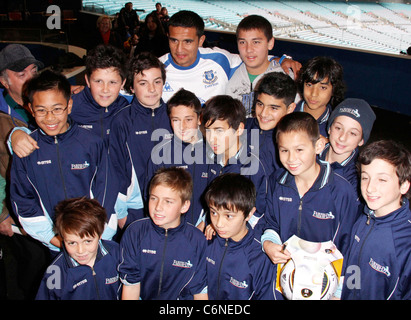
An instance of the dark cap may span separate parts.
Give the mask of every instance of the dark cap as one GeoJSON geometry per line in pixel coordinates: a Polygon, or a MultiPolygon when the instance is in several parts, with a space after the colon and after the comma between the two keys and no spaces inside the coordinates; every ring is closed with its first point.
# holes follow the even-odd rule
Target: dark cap
{"type": "Polygon", "coordinates": [[[39,61],[33,56],[28,48],[22,45],[18,44],[10,44],[5,47],[0,53],[0,72],[6,69],[17,72],[22,72],[28,65],[34,64],[38,66],[38,68],[41,68],[45,65],[39,61]]]}
{"type": "Polygon", "coordinates": [[[370,136],[374,121],[376,120],[376,116],[371,107],[364,99],[347,98],[338,105],[336,107],[333,111],[328,120],[328,131],[336,117],[341,116],[347,116],[359,122],[362,128],[364,144],[367,142],[370,136]]]}

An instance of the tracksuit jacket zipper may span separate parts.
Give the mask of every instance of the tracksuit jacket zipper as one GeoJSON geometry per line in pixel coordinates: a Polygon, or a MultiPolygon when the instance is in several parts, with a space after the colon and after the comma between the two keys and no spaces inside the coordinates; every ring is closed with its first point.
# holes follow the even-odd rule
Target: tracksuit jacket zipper
{"type": "Polygon", "coordinates": [[[218,278],[217,291],[216,299],[219,299],[219,294],[221,282],[220,276],[221,278],[221,271],[222,267],[225,257],[228,247],[228,239],[226,239],[225,242],[224,247],[225,247],[222,259],[220,263],[218,274],[218,278]]]}
{"type": "MultiPolygon", "coordinates": [[[[369,225],[371,220],[372,220],[372,224],[369,230],[363,240],[359,251],[358,257],[358,261],[357,265],[360,266],[362,252],[365,244],[368,237],[371,233],[375,225],[375,220],[371,218],[371,214],[370,216],[369,214],[366,223],[366,225],[369,225]]],[[[354,291],[354,295],[357,296],[359,291],[354,291]]]]}
{"type": "Polygon", "coordinates": [[[54,136],[56,148],[58,162],[60,175],[62,182],[63,189],[64,191],[65,199],[67,199],[68,198],[67,193],[64,177],[61,163],[60,158],[59,144],[58,141],[57,136],[54,136]]]}
{"type": "Polygon", "coordinates": [[[297,234],[299,237],[301,230],[302,214],[302,205],[303,201],[301,197],[300,199],[298,211],[298,221],[297,230],[297,234]]]}
{"type": "Polygon", "coordinates": [[[164,243],[162,259],[160,271],[159,286],[158,291],[158,295],[159,297],[161,292],[162,286],[162,284],[164,269],[165,255],[166,251],[168,235],[168,231],[166,228],[165,233],[165,243],[164,243]]]}
{"type": "Polygon", "coordinates": [[[96,273],[93,267],[91,267],[93,277],[96,290],[97,298],[99,301],[100,299],[99,290],[97,281],[96,277],[96,273]]]}

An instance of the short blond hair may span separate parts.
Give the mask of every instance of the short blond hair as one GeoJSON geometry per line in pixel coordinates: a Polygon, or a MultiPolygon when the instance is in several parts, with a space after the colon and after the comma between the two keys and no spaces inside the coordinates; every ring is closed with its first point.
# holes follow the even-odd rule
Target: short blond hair
{"type": "Polygon", "coordinates": [[[193,187],[193,184],[191,174],[186,170],[182,168],[176,167],[170,167],[168,168],[162,168],[157,171],[156,172],[150,183],[149,192],[155,187],[159,185],[165,186],[173,190],[178,193],[183,203],[191,199],[193,187]]]}
{"type": "Polygon", "coordinates": [[[100,24],[104,19],[108,19],[110,22],[110,31],[112,28],[112,20],[110,16],[106,15],[103,15],[99,16],[99,17],[96,22],[96,26],[98,29],[100,24]]]}

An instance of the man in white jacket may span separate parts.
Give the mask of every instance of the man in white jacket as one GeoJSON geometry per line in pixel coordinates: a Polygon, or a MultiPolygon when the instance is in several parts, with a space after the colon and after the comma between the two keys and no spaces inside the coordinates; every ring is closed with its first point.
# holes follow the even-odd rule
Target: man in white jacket
{"type": "MultiPolygon", "coordinates": [[[[163,100],[166,101],[176,92],[181,88],[194,92],[203,104],[210,98],[216,95],[225,93],[228,82],[236,70],[242,63],[240,56],[219,48],[204,48],[202,47],[205,40],[203,19],[195,12],[183,10],[178,12],[171,17],[169,21],[169,31],[168,36],[170,49],[170,53],[163,55],[160,59],[165,65],[167,74],[167,78],[163,90],[163,100]]],[[[288,59],[282,58],[282,65],[285,69],[294,68],[301,66],[298,62],[288,59]]]]}

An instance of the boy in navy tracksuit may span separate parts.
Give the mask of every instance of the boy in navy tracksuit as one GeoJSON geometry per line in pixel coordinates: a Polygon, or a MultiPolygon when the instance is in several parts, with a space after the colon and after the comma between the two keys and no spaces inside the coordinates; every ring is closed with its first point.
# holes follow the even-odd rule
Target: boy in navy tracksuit
{"type": "Polygon", "coordinates": [[[169,117],[174,134],[172,139],[164,140],[153,148],[151,155],[148,161],[145,189],[148,190],[149,181],[154,175],[159,168],[175,166],[184,168],[191,174],[193,181],[193,193],[190,208],[184,215],[186,221],[196,226],[202,231],[204,228],[204,205],[202,199],[203,194],[208,182],[207,175],[208,164],[206,162],[206,145],[199,127],[201,123],[200,117],[202,109],[201,103],[194,93],[181,89],[169,99],[167,103],[169,117]]]}
{"type": "Polygon", "coordinates": [[[148,159],[154,146],[163,139],[171,139],[172,132],[167,111],[167,106],[161,98],[163,85],[165,80],[165,71],[164,66],[154,55],[147,53],[141,53],[132,60],[129,80],[134,97],[132,103],[115,114],[112,124],[109,142],[110,146],[109,159],[119,184],[119,190],[116,205],[116,212],[121,220],[123,225],[144,217],[144,206],[142,194],[146,177],[148,159]]]}
{"type": "MultiPolygon", "coordinates": [[[[14,155],[12,164],[10,193],[14,211],[26,232],[34,238],[42,242],[53,251],[58,251],[61,246],[61,238],[53,231],[54,207],[60,200],[81,196],[95,198],[104,206],[106,199],[107,162],[106,158],[107,152],[102,139],[89,131],[80,127],[68,118],[72,105],[70,97],[70,84],[63,75],[45,71],[30,81],[27,86],[30,107],[39,128],[31,133],[31,137],[37,142],[39,149],[35,151],[29,156],[22,159],[14,155]]],[[[115,215],[108,214],[107,221],[107,227],[103,236],[106,239],[111,239],[117,227],[117,219],[115,215]]]]}
{"type": "Polygon", "coordinates": [[[284,167],[270,177],[267,200],[266,229],[262,237],[264,251],[274,263],[285,263],[290,257],[288,250],[281,252],[283,243],[294,235],[308,241],[321,242],[332,240],[343,255],[347,253],[350,231],[358,213],[358,203],[356,194],[348,181],[333,172],[329,164],[315,160],[318,154],[324,148],[324,139],[320,138],[318,125],[315,120],[310,114],[303,112],[289,114],[283,117],[277,126],[276,138],[279,150],[280,160],[284,167]]]}
{"type": "Polygon", "coordinates": [[[219,176],[212,181],[205,195],[205,199],[210,209],[210,219],[216,234],[208,243],[206,254],[207,266],[208,294],[210,300],[265,300],[282,299],[282,294],[275,290],[276,276],[276,267],[261,250],[261,243],[255,236],[253,229],[247,227],[247,222],[255,211],[256,190],[254,185],[247,177],[234,173],[228,173],[219,176]]]}
{"type": "MultiPolygon", "coordinates": [[[[107,145],[113,115],[120,109],[129,104],[126,98],[118,94],[125,84],[127,71],[127,58],[121,50],[109,45],[99,45],[88,53],[85,60],[86,72],[85,79],[87,84],[82,92],[72,95],[73,104],[70,116],[79,126],[87,129],[103,139],[107,145]]],[[[20,151],[26,151],[21,154],[26,157],[37,148],[36,142],[25,135],[19,134],[18,138],[14,132],[9,139],[13,148],[20,151]]],[[[19,129],[30,135],[30,130],[26,128],[20,127],[16,129],[19,129]]]]}
{"type": "Polygon", "coordinates": [[[149,210],[150,218],[143,218],[130,224],[125,231],[120,243],[121,255],[121,262],[118,268],[123,285],[122,299],[147,300],[157,299],[164,300],[189,299],[207,299],[207,285],[205,259],[206,239],[200,230],[185,221],[181,216],[189,209],[192,190],[192,180],[190,174],[183,168],[170,167],[160,169],[152,179],[149,190],[149,210]]]}
{"type": "Polygon", "coordinates": [[[71,117],[76,122],[82,127],[88,129],[101,137],[107,143],[113,116],[117,111],[129,104],[126,98],[119,94],[125,84],[127,72],[127,58],[121,50],[109,45],[99,45],[87,54],[85,63],[86,65],[86,74],[85,78],[87,86],[80,93],[73,95],[73,107],[71,117]]]}
{"type": "Polygon", "coordinates": [[[36,300],[115,300],[119,298],[120,283],[117,268],[119,261],[119,244],[113,241],[101,240],[106,218],[105,210],[96,200],[81,197],[61,201],[56,207],[56,230],[63,240],[62,252],[57,256],[51,265],[47,268],[37,293],[36,300]]]}
{"type": "Polygon", "coordinates": [[[211,151],[207,152],[209,166],[208,173],[208,179],[210,182],[215,178],[221,174],[231,172],[238,173],[247,177],[254,183],[257,192],[256,209],[255,213],[248,222],[253,229],[257,228],[258,223],[265,213],[268,176],[264,163],[259,159],[259,154],[255,153],[247,143],[247,137],[243,134],[245,130],[246,112],[240,101],[227,95],[219,95],[208,100],[205,105],[202,116],[202,123],[206,132],[206,140],[211,151]]]}
{"type": "Polygon", "coordinates": [[[295,105],[294,101],[297,91],[295,83],[288,75],[278,72],[271,72],[264,75],[257,84],[254,93],[254,111],[255,117],[248,118],[245,126],[249,143],[252,147],[253,152],[258,153],[260,159],[265,165],[267,176],[282,166],[278,159],[277,148],[274,141],[275,128],[279,120],[286,114],[293,112],[295,105]],[[254,134],[258,131],[258,135],[254,134]]]}
{"type": "Polygon", "coordinates": [[[319,126],[320,133],[323,137],[328,138],[328,134],[327,125],[330,114],[335,106],[344,99],[345,87],[343,79],[343,67],[336,61],[329,57],[318,56],[309,60],[302,66],[297,79],[298,90],[303,99],[298,102],[294,112],[305,112],[309,113],[316,119],[319,126]]]}
{"type": "Polygon", "coordinates": [[[411,231],[411,213],[409,205],[409,195],[411,179],[411,154],[405,147],[393,141],[381,140],[367,145],[360,153],[358,161],[361,177],[361,192],[366,204],[362,213],[353,228],[348,256],[344,261],[345,274],[342,294],[341,298],[345,300],[411,300],[411,249],[410,245],[411,231]]]}
{"type": "Polygon", "coordinates": [[[369,104],[364,100],[360,99],[348,98],[339,104],[331,114],[328,123],[329,143],[327,143],[324,149],[319,155],[319,159],[329,162],[334,171],[348,180],[353,186],[355,191],[359,193],[358,178],[358,174],[356,166],[359,151],[359,147],[367,143],[369,137],[376,117],[369,104]]]}

